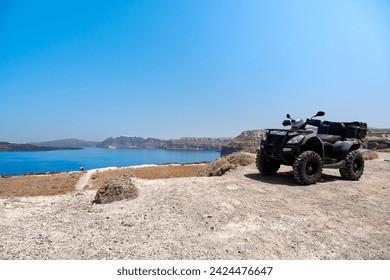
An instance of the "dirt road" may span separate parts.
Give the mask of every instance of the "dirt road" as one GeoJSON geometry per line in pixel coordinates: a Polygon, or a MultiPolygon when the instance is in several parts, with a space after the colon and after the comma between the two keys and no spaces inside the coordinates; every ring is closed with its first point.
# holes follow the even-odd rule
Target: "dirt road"
{"type": "Polygon", "coordinates": [[[115,167],[107,167],[105,168],[91,169],[87,171],[84,172],[75,186],[76,191],[82,191],[85,187],[85,186],[90,184],[91,177],[98,172],[100,172],[108,170],[115,170],[119,168],[115,167]]]}
{"type": "Polygon", "coordinates": [[[381,153],[379,159],[366,162],[366,170],[360,181],[354,182],[341,180],[337,170],[326,170],[321,182],[311,186],[300,186],[296,184],[288,167],[282,167],[277,176],[267,177],[259,175],[254,165],[237,169],[222,177],[198,177],[151,180],[136,179],[135,182],[140,191],[139,197],[131,201],[122,201],[102,205],[90,204],[96,191],[90,190],[64,195],[40,197],[0,198],[0,259],[385,259],[390,260],[390,154],[381,153]]]}

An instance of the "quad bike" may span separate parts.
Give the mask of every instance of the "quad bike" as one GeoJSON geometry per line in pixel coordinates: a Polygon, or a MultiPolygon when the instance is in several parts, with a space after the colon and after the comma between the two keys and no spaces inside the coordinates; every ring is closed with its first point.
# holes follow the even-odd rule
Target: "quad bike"
{"type": "Polygon", "coordinates": [[[266,175],[271,175],[277,172],[281,164],[292,166],[295,180],[300,184],[305,185],[314,184],[320,180],[323,168],[329,168],[338,169],[342,177],[347,180],[359,180],[363,173],[364,169],[364,160],[362,154],[359,150],[363,145],[363,141],[367,132],[367,124],[362,122],[335,122],[323,121],[313,118],[326,115],[321,110],[315,115],[305,121],[301,119],[292,119],[288,113],[287,116],[288,120],[283,121],[283,126],[291,126],[291,129],[268,129],[261,139],[260,147],[257,151],[256,165],[261,174],[266,175]],[[306,129],[307,125],[314,127],[314,129],[306,129]]]}

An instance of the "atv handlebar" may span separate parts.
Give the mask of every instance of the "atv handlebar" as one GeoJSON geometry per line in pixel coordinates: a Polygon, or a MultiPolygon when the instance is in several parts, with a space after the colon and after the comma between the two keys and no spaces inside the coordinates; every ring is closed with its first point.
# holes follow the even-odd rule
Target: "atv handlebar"
{"type": "Polygon", "coordinates": [[[289,125],[293,126],[290,128],[294,130],[299,129],[305,129],[306,125],[309,125],[317,127],[321,126],[322,121],[321,120],[313,119],[315,117],[319,116],[323,116],[326,114],[322,111],[318,111],[312,118],[308,119],[307,118],[305,122],[304,123],[302,119],[293,119],[290,114],[288,114],[285,116],[289,119],[282,122],[283,126],[287,126],[289,125]]]}
{"type": "Polygon", "coordinates": [[[306,124],[313,126],[318,127],[320,126],[322,122],[321,120],[313,119],[307,119],[306,122],[306,124]]]}

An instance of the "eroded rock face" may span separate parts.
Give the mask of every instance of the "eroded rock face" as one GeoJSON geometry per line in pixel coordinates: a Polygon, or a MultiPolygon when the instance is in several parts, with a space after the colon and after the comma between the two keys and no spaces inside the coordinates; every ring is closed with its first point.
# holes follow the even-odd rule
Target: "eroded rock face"
{"type": "Polygon", "coordinates": [[[256,149],[259,149],[260,145],[260,141],[261,135],[265,133],[267,131],[265,130],[248,130],[243,132],[232,140],[231,142],[226,145],[223,146],[221,152],[221,156],[225,156],[235,152],[241,151],[251,153],[256,153],[256,149]]]}
{"type": "Polygon", "coordinates": [[[133,199],[137,198],[139,193],[139,189],[135,186],[133,180],[132,181],[133,176],[129,175],[123,175],[107,181],[102,187],[97,190],[95,197],[92,203],[101,204],[109,203],[122,200],[129,199],[133,199]]]}
{"type": "Polygon", "coordinates": [[[367,148],[370,150],[376,150],[380,151],[382,149],[389,149],[390,147],[390,138],[386,137],[379,138],[377,137],[369,137],[367,142],[368,142],[367,148]]]}

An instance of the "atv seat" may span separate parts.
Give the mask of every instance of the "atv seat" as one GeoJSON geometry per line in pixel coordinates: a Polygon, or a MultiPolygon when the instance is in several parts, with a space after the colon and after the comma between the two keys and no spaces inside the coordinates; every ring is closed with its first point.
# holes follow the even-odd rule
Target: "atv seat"
{"type": "Polygon", "coordinates": [[[325,122],[324,127],[320,127],[318,133],[318,137],[324,142],[328,142],[333,144],[338,141],[342,139],[344,134],[345,129],[345,125],[343,123],[339,122],[333,122],[335,123],[330,123],[329,126],[325,122]]]}
{"type": "Polygon", "coordinates": [[[333,144],[338,141],[342,139],[342,136],[338,135],[322,134],[318,134],[318,137],[324,142],[328,142],[333,144]]]}

